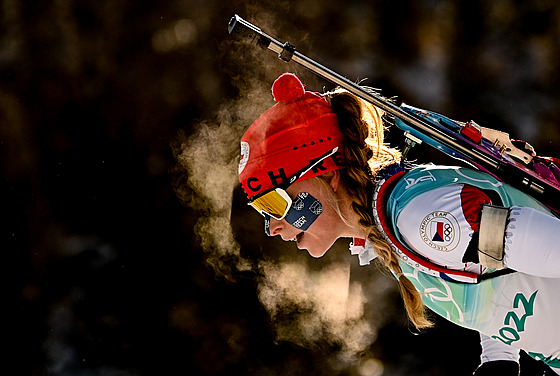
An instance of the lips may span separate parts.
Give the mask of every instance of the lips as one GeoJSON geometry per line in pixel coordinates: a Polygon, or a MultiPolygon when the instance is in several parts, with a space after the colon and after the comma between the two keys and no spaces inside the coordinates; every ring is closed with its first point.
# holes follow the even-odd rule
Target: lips
{"type": "Polygon", "coordinates": [[[301,232],[295,236],[296,245],[297,245],[299,249],[300,247],[300,243],[304,234],[304,232],[301,232]]]}

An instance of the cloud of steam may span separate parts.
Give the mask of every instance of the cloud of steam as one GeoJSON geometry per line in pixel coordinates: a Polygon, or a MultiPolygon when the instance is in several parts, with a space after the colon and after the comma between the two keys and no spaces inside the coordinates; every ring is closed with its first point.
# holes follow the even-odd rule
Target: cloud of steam
{"type": "Polygon", "coordinates": [[[264,110],[272,105],[271,91],[265,92],[266,85],[257,83],[250,84],[245,81],[245,85],[250,85],[250,90],[243,90],[243,98],[225,103],[219,107],[215,121],[205,121],[195,125],[193,133],[187,137],[183,132],[172,145],[177,163],[175,176],[180,169],[183,177],[175,180],[176,191],[180,199],[199,214],[194,230],[200,239],[202,248],[208,253],[209,263],[219,269],[226,261],[230,265],[232,257],[237,260],[236,267],[240,270],[245,270],[249,267],[240,256],[239,247],[233,236],[230,221],[234,187],[239,183],[238,174],[240,139],[245,130],[264,110]]]}
{"type": "Polygon", "coordinates": [[[366,302],[361,283],[355,282],[350,284],[350,269],[348,264],[335,263],[319,271],[309,270],[304,264],[293,262],[286,262],[281,264],[263,263],[261,266],[266,277],[259,286],[259,298],[277,325],[278,339],[290,341],[305,346],[324,339],[340,345],[342,358],[347,358],[365,349],[375,338],[375,333],[371,323],[364,320],[364,306],[366,302]],[[292,316],[291,322],[282,322],[287,316],[292,316]]]}
{"type": "MultiPolygon", "coordinates": [[[[241,67],[239,75],[232,75],[232,81],[239,89],[241,97],[220,105],[215,121],[206,121],[196,124],[193,134],[181,136],[173,146],[179,169],[183,170],[186,177],[176,188],[178,196],[200,214],[194,227],[210,264],[219,270],[221,265],[234,263],[238,272],[250,269],[252,264],[241,256],[240,245],[236,242],[231,225],[233,191],[238,183],[239,140],[250,124],[265,110],[273,105],[270,89],[273,80],[282,72],[294,69],[270,57],[261,55],[267,53],[253,46],[249,49],[235,45],[235,50],[248,51],[235,58],[241,67]],[[255,61],[259,65],[251,67],[249,61],[255,61]]],[[[376,327],[372,318],[374,314],[379,314],[379,310],[366,312],[366,305],[371,304],[365,296],[373,296],[359,281],[350,282],[350,257],[345,255],[347,262],[334,262],[319,270],[307,266],[307,262],[317,261],[308,257],[304,261],[284,258],[280,261],[261,260],[256,268],[262,277],[259,281],[259,299],[270,315],[280,341],[289,341],[307,347],[313,347],[315,343],[323,341],[340,347],[340,362],[344,363],[354,355],[366,349],[376,338],[376,327]]],[[[378,363],[369,362],[366,367],[378,369],[370,375],[380,374],[378,363]]],[[[254,228],[249,231],[262,232],[262,228],[254,228]]],[[[232,49],[230,44],[223,49],[232,49]]]]}

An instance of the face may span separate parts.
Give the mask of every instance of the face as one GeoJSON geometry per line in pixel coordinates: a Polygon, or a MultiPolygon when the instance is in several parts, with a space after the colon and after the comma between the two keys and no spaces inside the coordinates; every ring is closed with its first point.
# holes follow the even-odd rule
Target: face
{"type": "MultiPolygon", "coordinates": [[[[295,241],[298,248],[307,250],[312,257],[320,257],[324,255],[337,239],[348,235],[352,236],[352,231],[342,219],[333,206],[332,199],[344,202],[339,200],[338,180],[334,178],[327,184],[322,183],[316,178],[312,178],[306,180],[294,183],[286,191],[293,200],[300,192],[306,192],[312,195],[322,203],[323,207],[322,212],[306,231],[302,231],[288,223],[286,219],[278,220],[270,218],[270,235],[273,236],[279,235],[285,241],[295,241]]],[[[332,174],[338,176],[338,173],[332,174]]]]}

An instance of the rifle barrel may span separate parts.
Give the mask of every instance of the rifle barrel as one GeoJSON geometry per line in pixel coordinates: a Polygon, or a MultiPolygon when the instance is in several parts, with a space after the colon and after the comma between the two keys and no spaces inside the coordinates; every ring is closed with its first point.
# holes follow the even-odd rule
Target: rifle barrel
{"type": "Polygon", "coordinates": [[[302,54],[296,51],[294,46],[287,42],[284,44],[266,34],[259,28],[243,19],[235,14],[231,19],[228,25],[228,33],[238,35],[250,43],[256,42],[260,47],[268,49],[278,54],[279,58],[285,61],[293,61],[318,75],[382,109],[386,112],[418,128],[419,130],[428,134],[443,144],[458,149],[460,153],[473,159],[479,161],[483,164],[495,169],[499,169],[500,163],[492,158],[475,150],[470,149],[456,143],[456,138],[442,132],[430,124],[415,116],[405,111],[398,106],[380,96],[373,95],[359,85],[302,54]],[[290,49],[287,55],[291,55],[291,60],[286,60],[285,56],[286,48],[290,49]]]}
{"type": "Polygon", "coordinates": [[[329,81],[345,89],[364,100],[380,108],[390,115],[400,119],[421,133],[430,137],[442,145],[459,154],[452,157],[472,162],[491,173],[497,175],[506,182],[532,195],[558,212],[557,196],[559,188],[546,179],[539,178],[532,174],[514,166],[497,157],[484,153],[476,148],[462,143],[451,134],[444,132],[415,114],[411,114],[382,96],[373,94],[368,90],[296,51],[295,46],[287,42],[282,44],[277,40],[266,34],[259,28],[253,25],[235,14],[228,23],[228,34],[237,35],[251,43],[256,43],[259,47],[270,50],[276,53],[280,59],[286,62],[293,61],[329,81]]]}

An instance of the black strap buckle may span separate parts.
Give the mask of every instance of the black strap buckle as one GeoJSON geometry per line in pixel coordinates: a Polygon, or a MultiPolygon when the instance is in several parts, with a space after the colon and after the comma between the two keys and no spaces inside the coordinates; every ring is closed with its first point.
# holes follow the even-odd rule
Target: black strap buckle
{"type": "Polygon", "coordinates": [[[296,47],[290,43],[289,42],[285,42],[282,51],[278,54],[279,59],[284,60],[282,61],[288,62],[291,60],[296,49],[296,47]]]}

